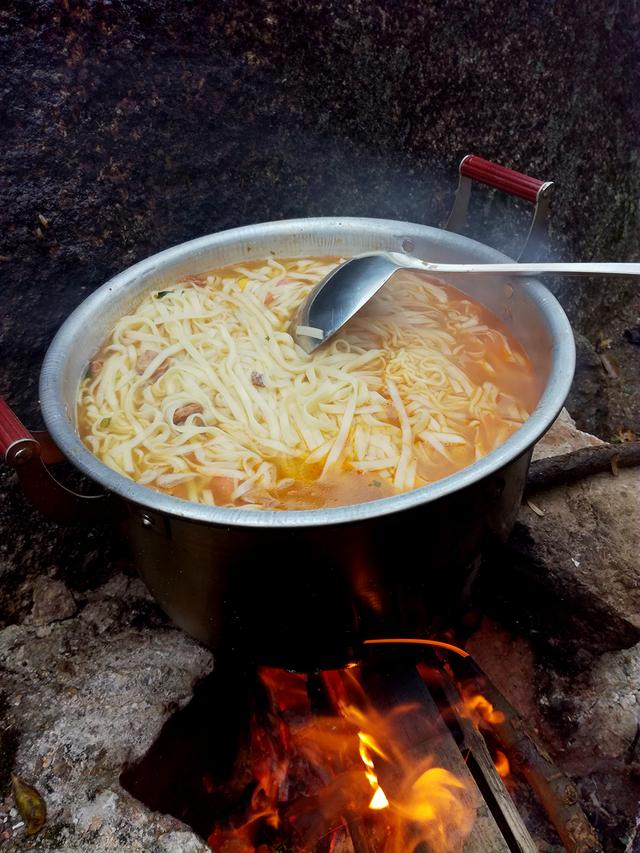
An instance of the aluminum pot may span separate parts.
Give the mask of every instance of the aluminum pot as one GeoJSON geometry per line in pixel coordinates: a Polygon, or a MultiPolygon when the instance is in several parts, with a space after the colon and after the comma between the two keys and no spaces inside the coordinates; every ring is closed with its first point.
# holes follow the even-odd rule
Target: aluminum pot
{"type": "Polygon", "coordinates": [[[575,355],[572,333],[565,314],[551,293],[538,281],[520,278],[507,284],[479,276],[446,279],[500,316],[525,347],[545,387],[539,404],[527,422],[499,448],[453,476],[414,491],[357,505],[306,511],[259,511],[211,507],[181,500],[141,486],[103,465],[81,442],[76,427],[76,393],[87,364],[118,318],[131,309],[149,289],[162,288],[184,275],[251,258],[335,255],[350,256],[370,250],[409,251],[419,257],[441,262],[500,262],[506,258],[496,250],[454,233],[418,224],[363,218],[313,218],[252,225],[207,236],[164,251],[117,275],[86,299],[61,327],[45,357],[40,384],[41,407],[49,436],[28,434],[4,404],[0,421],[0,444],[32,500],[61,521],[109,517],[123,528],[138,569],[153,595],[177,625],[212,649],[232,649],[267,664],[304,669],[339,665],[357,655],[363,638],[402,632],[402,636],[433,634],[448,624],[479,555],[490,543],[504,539],[514,523],[523,492],[532,446],[550,426],[564,403],[572,379],[575,355]],[[56,449],[105,491],[92,499],[65,491],[51,477],[44,463],[56,459],[56,449]]]}

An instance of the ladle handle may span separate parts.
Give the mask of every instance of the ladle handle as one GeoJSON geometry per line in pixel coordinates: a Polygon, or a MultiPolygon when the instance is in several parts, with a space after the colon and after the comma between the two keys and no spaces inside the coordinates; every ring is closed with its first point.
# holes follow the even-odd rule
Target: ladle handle
{"type": "Polygon", "coordinates": [[[551,273],[566,275],[579,275],[628,276],[635,277],[640,276],[640,263],[610,263],[604,262],[582,263],[533,263],[491,264],[455,264],[419,262],[415,264],[406,262],[401,265],[411,268],[419,268],[432,273],[447,273],[506,274],[518,276],[533,276],[551,273]]]}

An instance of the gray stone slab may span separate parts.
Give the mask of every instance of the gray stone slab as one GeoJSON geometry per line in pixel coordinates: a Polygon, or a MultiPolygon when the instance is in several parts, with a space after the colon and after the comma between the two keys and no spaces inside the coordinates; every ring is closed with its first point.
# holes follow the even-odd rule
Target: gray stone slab
{"type": "Polygon", "coordinates": [[[10,796],[0,803],[0,850],[122,851],[163,850],[179,853],[199,853],[209,848],[174,818],[150,812],[122,789],[117,781],[124,763],[145,753],[168,716],[190,698],[194,682],[211,668],[211,655],[181,632],[169,627],[132,626],[135,600],[148,597],[141,582],[121,575],[87,596],[79,613],[59,619],[62,614],[52,614],[53,622],[9,626],[0,632],[0,669],[6,702],[2,716],[3,732],[15,732],[16,739],[5,739],[6,745],[18,743],[11,769],[24,781],[37,787],[47,805],[47,824],[38,835],[28,839],[18,816],[8,811],[16,806],[10,796]]]}

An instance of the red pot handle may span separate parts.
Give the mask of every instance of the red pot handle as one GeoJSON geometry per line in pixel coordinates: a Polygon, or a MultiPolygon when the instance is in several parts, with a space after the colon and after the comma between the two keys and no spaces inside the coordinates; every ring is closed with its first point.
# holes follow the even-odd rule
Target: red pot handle
{"type": "Polygon", "coordinates": [[[484,159],[476,155],[470,154],[462,160],[459,171],[462,176],[471,178],[487,186],[492,187],[523,199],[533,204],[537,203],[539,190],[544,186],[545,182],[522,173],[484,159]]]}
{"type": "Polygon", "coordinates": [[[66,488],[53,477],[44,463],[62,461],[62,455],[46,432],[39,432],[34,435],[25,427],[2,397],[0,397],[0,452],[7,464],[14,468],[26,497],[46,516],[59,523],[68,524],[80,522],[93,523],[108,521],[117,514],[117,505],[115,499],[109,495],[88,496],[80,495],[66,488]]]}
{"type": "Polygon", "coordinates": [[[522,199],[535,205],[534,213],[529,232],[519,256],[518,261],[531,260],[544,233],[548,214],[550,194],[554,183],[540,180],[492,162],[473,154],[469,154],[462,159],[459,169],[459,181],[454,203],[445,226],[447,230],[461,233],[464,227],[471,192],[472,180],[522,199]]]}
{"type": "Polygon", "coordinates": [[[31,442],[35,447],[32,452],[39,452],[39,448],[35,439],[18,418],[2,397],[0,397],[0,453],[3,457],[7,458],[10,450],[12,446],[19,442],[31,442]]]}

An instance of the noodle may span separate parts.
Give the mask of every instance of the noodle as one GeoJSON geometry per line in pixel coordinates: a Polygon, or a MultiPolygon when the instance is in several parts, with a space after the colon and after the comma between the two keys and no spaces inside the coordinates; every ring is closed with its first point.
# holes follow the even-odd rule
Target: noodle
{"type": "Polygon", "coordinates": [[[500,444],[525,421],[537,400],[539,389],[525,352],[493,315],[452,288],[407,271],[398,274],[335,338],[309,356],[288,335],[289,321],[304,298],[337,263],[331,258],[254,261],[188,277],[146,296],[134,312],[120,319],[81,382],[78,404],[78,428],[87,447],[107,465],[142,484],[190,500],[225,506],[284,509],[315,508],[370,500],[428,484],[474,462],[500,444]]]}

